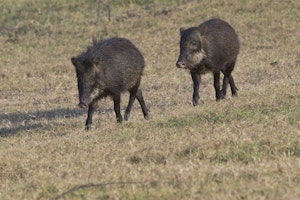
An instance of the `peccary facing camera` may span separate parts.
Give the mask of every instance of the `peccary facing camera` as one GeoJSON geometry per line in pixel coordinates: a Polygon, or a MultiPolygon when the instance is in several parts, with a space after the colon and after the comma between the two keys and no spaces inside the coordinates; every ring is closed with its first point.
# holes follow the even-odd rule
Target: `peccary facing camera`
{"type": "Polygon", "coordinates": [[[88,114],[86,122],[86,131],[91,128],[93,114],[97,106],[97,101],[108,96],[112,97],[114,104],[114,109],[116,114],[117,122],[122,123],[122,116],[120,112],[120,96],[122,92],[129,91],[130,95],[128,105],[125,111],[124,119],[128,120],[134,100],[137,98],[141,106],[145,118],[147,119],[148,115],[148,110],[145,104],[142,92],[139,88],[142,74],[145,65],[143,56],[137,48],[127,39],[114,37],[110,39],[99,41],[94,41],[92,46],[88,47],[87,51],[76,57],[71,57],[71,63],[75,66],[78,84],[79,98],[79,107],[84,108],[88,106],[88,114]]]}
{"type": "Polygon", "coordinates": [[[231,74],[234,68],[239,50],[239,42],[238,37],[234,29],[225,21],[218,19],[212,19],[202,23],[197,27],[192,27],[185,30],[180,29],[180,54],[176,66],[179,68],[189,69],[192,77],[194,90],[193,95],[193,104],[194,106],[199,104],[199,86],[201,79],[201,75],[211,71],[214,77],[214,86],[216,94],[216,101],[225,98],[228,82],[230,85],[233,97],[237,95],[237,89],[231,74]],[[220,71],[224,74],[222,90],[220,90],[220,71]]]}

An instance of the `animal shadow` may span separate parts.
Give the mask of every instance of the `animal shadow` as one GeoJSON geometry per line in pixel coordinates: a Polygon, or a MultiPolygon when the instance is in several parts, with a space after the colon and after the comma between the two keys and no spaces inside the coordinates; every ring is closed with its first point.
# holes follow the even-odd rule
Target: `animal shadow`
{"type": "Polygon", "coordinates": [[[63,108],[62,109],[48,110],[43,111],[27,112],[19,112],[4,114],[0,114],[0,136],[3,137],[9,136],[17,133],[24,130],[29,130],[41,128],[44,126],[41,120],[54,121],[52,120],[63,118],[69,118],[81,116],[86,114],[86,110],[75,109],[63,108]]]}

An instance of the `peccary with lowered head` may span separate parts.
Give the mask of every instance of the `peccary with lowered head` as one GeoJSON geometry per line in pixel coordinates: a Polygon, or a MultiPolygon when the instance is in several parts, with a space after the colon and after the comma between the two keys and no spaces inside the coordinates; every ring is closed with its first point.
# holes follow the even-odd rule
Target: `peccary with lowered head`
{"type": "Polygon", "coordinates": [[[122,92],[129,91],[130,95],[128,105],[125,111],[124,119],[128,120],[134,100],[137,98],[141,106],[145,118],[148,118],[148,110],[145,104],[142,92],[139,88],[143,71],[145,65],[143,56],[137,48],[127,39],[114,37],[114,38],[98,41],[94,41],[92,46],[88,47],[87,51],[76,57],[72,57],[71,61],[75,67],[77,76],[79,96],[79,107],[84,108],[88,106],[88,114],[86,122],[86,131],[91,128],[93,114],[97,106],[97,101],[108,96],[112,97],[114,104],[114,109],[116,114],[117,122],[122,123],[122,116],[120,112],[120,96],[122,92]]]}
{"type": "Polygon", "coordinates": [[[185,30],[180,29],[180,54],[176,66],[179,68],[189,69],[190,71],[193,82],[193,104],[194,106],[199,104],[199,86],[201,79],[201,75],[211,71],[214,77],[214,85],[216,96],[216,100],[218,101],[226,96],[226,91],[228,83],[230,84],[232,95],[237,95],[237,89],[231,74],[234,68],[239,50],[240,47],[238,37],[234,29],[225,21],[218,19],[212,19],[202,23],[197,27],[192,27],[185,30]],[[220,90],[220,71],[224,74],[222,90],[220,90]]]}

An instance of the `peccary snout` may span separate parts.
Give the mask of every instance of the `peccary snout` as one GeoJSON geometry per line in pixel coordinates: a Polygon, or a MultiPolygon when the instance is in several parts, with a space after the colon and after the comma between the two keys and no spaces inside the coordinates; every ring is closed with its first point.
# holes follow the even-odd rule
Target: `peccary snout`
{"type": "Polygon", "coordinates": [[[176,66],[179,68],[186,68],[186,66],[184,62],[182,61],[177,61],[176,66]]]}

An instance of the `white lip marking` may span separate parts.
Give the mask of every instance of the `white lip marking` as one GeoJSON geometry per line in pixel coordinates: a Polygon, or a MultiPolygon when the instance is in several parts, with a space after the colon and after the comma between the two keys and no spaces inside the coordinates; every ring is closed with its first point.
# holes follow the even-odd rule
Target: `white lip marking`
{"type": "Polygon", "coordinates": [[[98,95],[99,96],[100,93],[99,88],[95,88],[91,94],[91,99],[95,99],[98,95]]]}
{"type": "Polygon", "coordinates": [[[195,53],[193,57],[193,62],[194,60],[195,64],[199,64],[206,56],[205,52],[204,52],[202,48],[199,52],[195,53]]]}
{"type": "Polygon", "coordinates": [[[206,55],[203,49],[201,49],[201,50],[193,54],[189,54],[187,57],[188,64],[187,65],[188,68],[192,68],[199,64],[206,56],[206,55]]]}

